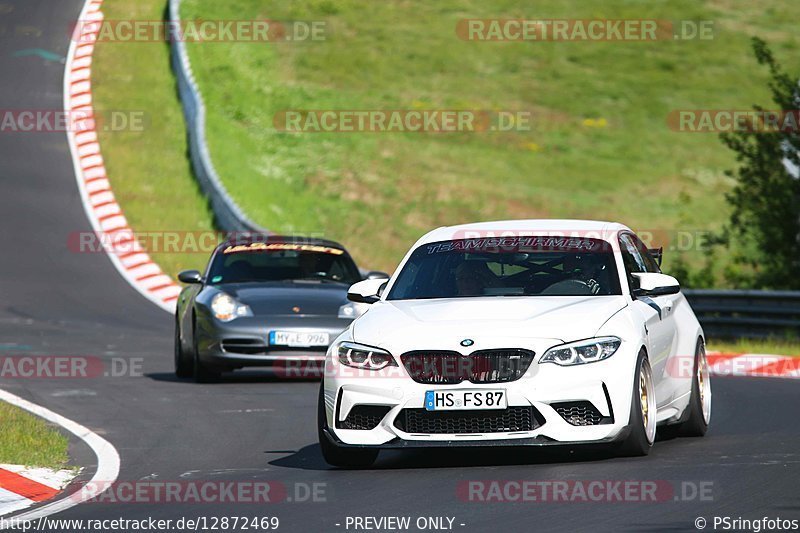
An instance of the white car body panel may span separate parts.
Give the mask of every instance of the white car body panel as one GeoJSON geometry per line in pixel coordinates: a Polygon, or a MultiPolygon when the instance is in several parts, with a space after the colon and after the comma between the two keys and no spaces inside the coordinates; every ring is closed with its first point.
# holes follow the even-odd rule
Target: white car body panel
{"type": "Polygon", "coordinates": [[[468,441],[543,439],[553,443],[588,443],[609,441],[623,436],[628,425],[636,360],[642,348],[646,350],[654,375],[659,423],[679,422],[688,405],[692,383],[691,361],[703,332],[683,293],[633,299],[618,244],[613,251],[622,294],[605,296],[492,296],[407,300],[385,300],[413,251],[423,244],[492,234],[539,235],[577,235],[614,242],[620,232],[631,232],[626,226],[614,223],[565,220],[530,220],[493,222],[441,228],[426,234],[411,247],[377,302],[333,342],[327,354],[323,388],[328,431],[341,445],[384,446],[415,442],[436,442],[455,445],[468,441]],[[545,422],[530,432],[459,434],[407,434],[392,424],[403,408],[423,408],[426,390],[455,389],[505,389],[509,406],[533,406],[545,422]],[[417,383],[406,374],[399,355],[416,350],[446,350],[468,355],[476,350],[518,348],[535,352],[535,359],[522,378],[506,383],[470,383],[439,385],[417,383]],[[539,362],[549,348],[569,342],[604,336],[615,336],[623,341],[613,356],[601,361],[571,367],[539,362]],[[341,365],[336,354],[337,345],[347,340],[385,350],[393,355],[399,366],[376,371],[358,370],[341,365]],[[549,405],[553,402],[590,401],[604,417],[613,417],[613,423],[581,426],[571,425],[549,405]],[[335,427],[357,405],[391,406],[391,410],[373,430],[342,429],[335,427]],[[463,339],[474,339],[474,345],[465,348],[460,344],[463,339]]]}

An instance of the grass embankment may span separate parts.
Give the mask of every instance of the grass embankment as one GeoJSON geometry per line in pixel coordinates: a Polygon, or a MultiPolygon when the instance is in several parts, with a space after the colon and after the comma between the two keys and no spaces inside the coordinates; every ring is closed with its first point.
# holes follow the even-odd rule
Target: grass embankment
{"type": "MultiPolygon", "coordinates": [[[[478,0],[379,2],[343,1],[287,2],[280,0],[185,0],[182,19],[228,19],[325,20],[329,37],[323,42],[271,43],[224,42],[188,44],[192,63],[208,107],[208,134],[213,160],[231,194],[256,221],[276,231],[319,231],[348,245],[362,264],[391,271],[413,240],[432,227],[476,220],[533,217],[572,217],[620,220],[639,230],[700,232],[719,229],[729,214],[723,195],[732,185],[722,172],[735,166],[733,155],[713,134],[673,132],[666,123],[669,111],[683,109],[749,109],[752,103],[768,104],[767,73],[753,60],[749,40],[754,34],[766,39],[791,73],[796,71],[800,37],[790,16],[794,0],[777,0],[768,7],[744,1],[645,3],[613,0],[602,5],[552,0],[532,4],[520,0],[494,5],[478,0]],[[502,109],[534,111],[532,132],[463,134],[375,133],[278,133],[272,118],[283,109],[346,109],[502,109]],[[471,42],[458,39],[454,28],[461,18],[612,18],[699,19],[715,21],[714,40],[636,42],[471,42]]],[[[689,264],[698,265],[704,254],[684,239],[689,264]]],[[[667,273],[677,254],[670,251],[664,259],[667,273]]]]}
{"type": "MultiPolygon", "coordinates": [[[[132,228],[139,233],[204,231],[213,229],[210,211],[192,175],[187,157],[186,131],[182,111],[169,61],[169,48],[165,42],[98,42],[94,53],[92,82],[95,107],[101,115],[106,111],[129,111],[140,114],[144,118],[142,131],[100,131],[100,143],[112,188],[132,228]]],[[[102,4],[106,20],[159,20],[164,18],[166,0],[119,0],[102,4]]],[[[159,252],[151,256],[173,278],[179,270],[204,267],[208,253],[163,253],[159,252]]]]}
{"type": "Polygon", "coordinates": [[[10,404],[0,401],[0,463],[13,464],[18,464],[37,467],[62,468],[68,464],[68,438],[55,428],[44,421],[10,404]]]}
{"type": "Polygon", "coordinates": [[[713,339],[709,339],[707,343],[707,349],[710,351],[716,351],[726,353],[749,353],[762,354],[783,355],[800,357],[800,340],[789,340],[769,339],[765,340],[751,339],[721,340],[713,339]]]}

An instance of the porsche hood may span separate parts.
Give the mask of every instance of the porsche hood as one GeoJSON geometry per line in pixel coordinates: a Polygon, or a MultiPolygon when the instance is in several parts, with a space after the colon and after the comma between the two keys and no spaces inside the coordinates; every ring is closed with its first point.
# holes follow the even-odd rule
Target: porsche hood
{"type": "Polygon", "coordinates": [[[249,306],[256,316],[336,316],[340,307],[346,303],[347,285],[337,283],[299,282],[271,282],[227,284],[216,288],[236,298],[240,302],[249,306]]]}

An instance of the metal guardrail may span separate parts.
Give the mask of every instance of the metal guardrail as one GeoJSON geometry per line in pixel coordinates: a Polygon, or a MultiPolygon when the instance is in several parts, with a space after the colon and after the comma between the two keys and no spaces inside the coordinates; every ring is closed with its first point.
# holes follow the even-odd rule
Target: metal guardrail
{"type": "Polygon", "coordinates": [[[789,337],[800,338],[800,291],[721,290],[685,290],[683,291],[708,337],[789,337]]]}
{"type": "MultiPolygon", "coordinates": [[[[204,194],[208,198],[218,229],[228,232],[268,232],[265,228],[260,227],[248,218],[228,193],[221,181],[212,163],[206,140],[205,129],[206,112],[202,97],[195,81],[188,55],[185,42],[177,39],[170,43],[171,63],[176,76],[178,89],[187,125],[188,150],[194,174],[204,194]]],[[[180,0],[169,0],[169,12],[171,20],[176,21],[180,19],[180,0]]]]}

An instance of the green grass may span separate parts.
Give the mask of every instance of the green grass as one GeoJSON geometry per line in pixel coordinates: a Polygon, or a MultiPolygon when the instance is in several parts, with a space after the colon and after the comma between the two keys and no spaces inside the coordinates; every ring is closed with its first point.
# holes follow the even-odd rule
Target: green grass
{"type": "Polygon", "coordinates": [[[725,353],[754,353],[795,356],[800,358],[800,340],[792,340],[770,339],[763,340],[753,339],[722,340],[714,339],[709,339],[707,343],[707,349],[711,351],[717,351],[725,353]]]}
{"type": "MultiPolygon", "coordinates": [[[[96,47],[93,60],[93,93],[95,106],[99,112],[115,110],[142,112],[144,117],[143,131],[100,132],[100,143],[112,188],[132,228],[138,232],[179,232],[212,230],[212,219],[207,203],[191,173],[186,151],[187,147],[185,125],[173,75],[169,62],[169,49],[165,42],[99,42],[96,47]]],[[[119,0],[102,4],[106,20],[158,20],[164,18],[165,0],[119,0]]],[[[204,266],[208,258],[208,253],[155,253],[151,256],[173,278],[179,270],[204,266]]]]}
{"type": "MultiPolygon", "coordinates": [[[[766,39],[791,73],[799,70],[800,37],[791,16],[794,0],[776,0],[767,5],[739,0],[653,2],[614,0],[602,4],[557,0],[539,2],[462,0],[383,2],[312,0],[289,2],[281,0],[184,0],[183,19],[291,19],[328,21],[329,37],[325,42],[281,43],[189,43],[190,57],[209,110],[207,130],[213,159],[229,191],[251,217],[270,229],[288,232],[321,232],[346,244],[361,264],[391,271],[413,240],[435,226],[487,219],[538,217],[574,217],[618,220],[642,231],[700,231],[720,229],[729,212],[723,197],[732,184],[722,171],[734,166],[733,156],[713,134],[677,133],[668,128],[665,117],[673,109],[748,108],[754,103],[769,104],[766,73],[755,64],[748,43],[753,34],[766,39]],[[289,134],[276,132],[272,117],[284,109],[505,109],[534,111],[534,129],[528,132],[439,135],[429,134],[365,133],[289,134]],[[458,19],[491,17],[712,19],[717,31],[713,41],[477,43],[459,40],[454,32],[458,19]]],[[[688,263],[697,264],[703,252],[688,253],[688,263]]],[[[676,254],[664,257],[667,272],[676,254]]]]}
{"type": "Polygon", "coordinates": [[[62,468],[68,464],[68,438],[55,428],[39,418],[5,402],[0,401],[0,463],[25,465],[39,467],[62,468]]]}

